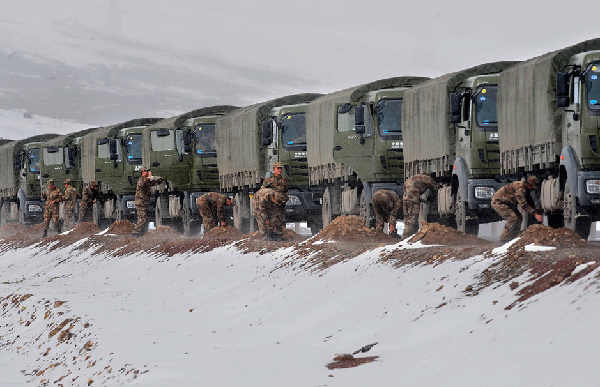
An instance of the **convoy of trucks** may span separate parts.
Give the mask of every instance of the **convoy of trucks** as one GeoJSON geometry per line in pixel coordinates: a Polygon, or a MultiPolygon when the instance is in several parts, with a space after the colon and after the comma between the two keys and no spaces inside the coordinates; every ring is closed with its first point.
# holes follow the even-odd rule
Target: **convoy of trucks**
{"type": "Polygon", "coordinates": [[[154,188],[148,217],[158,225],[169,224],[192,236],[200,230],[201,221],[194,200],[206,192],[219,191],[235,198],[234,225],[245,233],[256,229],[251,200],[276,161],[283,163],[290,194],[285,210],[287,222],[305,221],[314,233],[340,215],[360,215],[368,226],[373,226],[372,195],[379,189],[390,189],[402,196],[404,179],[424,171],[441,184],[436,197],[422,198],[421,219],[441,222],[476,235],[480,224],[500,220],[489,204],[493,195],[503,184],[534,174],[542,180],[540,196],[534,197],[551,227],[570,227],[586,239],[592,223],[600,220],[600,39],[593,39],[525,61],[488,63],[432,79],[420,77],[399,77],[384,79],[325,95],[300,93],[241,108],[226,105],[201,108],[169,119],[142,118],[102,128],[93,128],[65,135],[47,134],[16,141],[0,140],[0,225],[12,220],[32,225],[44,219],[41,195],[48,178],[60,183],[68,177],[79,191],[92,180],[100,182],[100,197],[94,205],[94,221],[102,226],[119,219],[135,220],[134,196],[141,166],[150,167],[155,175],[165,177],[167,182],[154,188]]]}
{"type": "Polygon", "coordinates": [[[217,146],[217,160],[221,192],[226,192],[234,196],[236,204],[233,215],[235,227],[245,232],[256,229],[256,223],[252,214],[251,197],[261,186],[267,172],[271,171],[274,162],[281,162],[285,165],[284,174],[288,181],[289,198],[285,208],[286,222],[306,221],[310,229],[315,233],[321,226],[320,196],[317,190],[309,186],[307,159],[306,128],[306,108],[308,103],[321,96],[321,94],[299,94],[280,98],[239,109],[217,120],[216,124],[217,146]]]}
{"type": "Polygon", "coordinates": [[[496,62],[482,65],[449,74],[420,84],[407,91],[404,98],[402,121],[404,136],[404,165],[407,178],[423,172],[432,176],[441,187],[435,199],[421,202],[421,218],[430,221],[439,221],[455,227],[460,231],[477,235],[480,224],[501,220],[491,206],[492,195],[508,181],[498,178],[500,160],[498,138],[498,124],[496,116],[496,100],[499,73],[518,62],[496,62]]]}
{"type": "Polygon", "coordinates": [[[396,192],[402,198],[404,175],[403,150],[403,129],[401,125],[403,98],[408,89],[428,79],[420,77],[397,77],[376,81],[323,96],[309,103],[307,108],[306,131],[308,150],[308,168],[310,185],[320,191],[322,198],[321,217],[323,226],[327,226],[337,215],[361,215],[368,226],[374,226],[374,216],[371,203],[372,195],[379,189],[388,189],[396,192]]]}

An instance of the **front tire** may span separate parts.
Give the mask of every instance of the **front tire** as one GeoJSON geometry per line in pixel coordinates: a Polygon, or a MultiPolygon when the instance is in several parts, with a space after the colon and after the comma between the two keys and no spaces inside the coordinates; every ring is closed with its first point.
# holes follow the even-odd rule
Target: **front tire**
{"type": "Polygon", "coordinates": [[[582,237],[580,238],[587,240],[589,236],[592,222],[590,217],[586,215],[582,215],[578,214],[577,200],[575,196],[572,192],[568,184],[565,187],[564,196],[563,209],[564,226],[574,231],[582,237]]]}

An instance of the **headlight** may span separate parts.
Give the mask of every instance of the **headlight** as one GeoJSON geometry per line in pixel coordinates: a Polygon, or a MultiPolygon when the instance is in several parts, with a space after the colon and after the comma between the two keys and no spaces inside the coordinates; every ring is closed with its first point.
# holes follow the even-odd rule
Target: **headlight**
{"type": "Polygon", "coordinates": [[[494,188],[490,187],[483,187],[479,186],[481,187],[475,187],[475,198],[478,199],[486,199],[491,200],[496,191],[495,190],[494,188]]]}
{"type": "Polygon", "coordinates": [[[287,202],[286,201],[286,206],[298,206],[302,204],[302,203],[298,197],[293,195],[290,195],[287,202]]]}
{"type": "Polygon", "coordinates": [[[595,179],[597,180],[587,180],[586,183],[586,192],[589,194],[600,194],[600,180],[595,179]]]}

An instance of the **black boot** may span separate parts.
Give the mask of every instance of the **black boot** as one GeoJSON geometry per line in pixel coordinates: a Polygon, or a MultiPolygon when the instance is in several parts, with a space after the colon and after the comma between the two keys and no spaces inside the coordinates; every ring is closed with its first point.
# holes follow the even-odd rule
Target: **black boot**
{"type": "Polygon", "coordinates": [[[46,237],[47,235],[47,231],[49,230],[45,229],[44,228],[43,236],[41,237],[46,237]]]}

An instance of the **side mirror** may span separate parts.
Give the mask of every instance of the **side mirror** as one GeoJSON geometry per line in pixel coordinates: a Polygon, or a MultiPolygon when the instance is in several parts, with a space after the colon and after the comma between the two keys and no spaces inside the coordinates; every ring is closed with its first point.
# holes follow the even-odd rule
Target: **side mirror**
{"type": "Polygon", "coordinates": [[[69,147],[68,149],[67,147],[68,157],[69,161],[74,161],[76,157],[77,149],[74,147],[69,147]]]}
{"type": "Polygon", "coordinates": [[[455,93],[451,93],[450,98],[450,122],[453,123],[460,123],[461,121],[461,98],[462,100],[461,94],[455,93]]]}
{"type": "Polygon", "coordinates": [[[365,133],[365,126],[364,109],[364,105],[360,105],[355,107],[355,133],[357,134],[361,134],[361,135],[365,133]]]}
{"type": "Polygon", "coordinates": [[[112,157],[113,153],[115,156],[117,153],[117,144],[115,139],[113,139],[109,141],[109,152],[111,155],[111,159],[112,161],[112,157]]]}
{"type": "MultiPolygon", "coordinates": [[[[192,140],[191,134],[189,130],[184,130],[182,134],[183,142],[184,146],[188,146],[191,144],[192,140]]],[[[184,151],[188,152],[190,151],[186,150],[184,151]]],[[[190,149],[191,151],[191,146],[190,149]]]]}
{"type": "Polygon", "coordinates": [[[49,146],[51,147],[47,147],[46,150],[49,153],[57,153],[59,148],[56,146],[49,146]]]}
{"type": "Polygon", "coordinates": [[[21,169],[22,167],[21,156],[20,154],[16,154],[14,160],[14,170],[17,171],[21,169]]]}
{"type": "Polygon", "coordinates": [[[118,155],[115,153],[111,153],[109,157],[111,159],[109,160],[116,161],[118,160],[118,155]]]}
{"type": "Polygon", "coordinates": [[[570,105],[569,88],[570,74],[563,72],[557,72],[556,77],[556,107],[567,107],[570,105]]]}
{"type": "Polygon", "coordinates": [[[157,131],[157,136],[160,137],[165,137],[170,135],[170,130],[166,129],[161,129],[157,131]]]}
{"type": "Polygon", "coordinates": [[[272,127],[271,123],[272,123],[271,119],[265,119],[262,123],[262,144],[263,146],[267,146],[271,144],[272,142],[272,127]]]}

